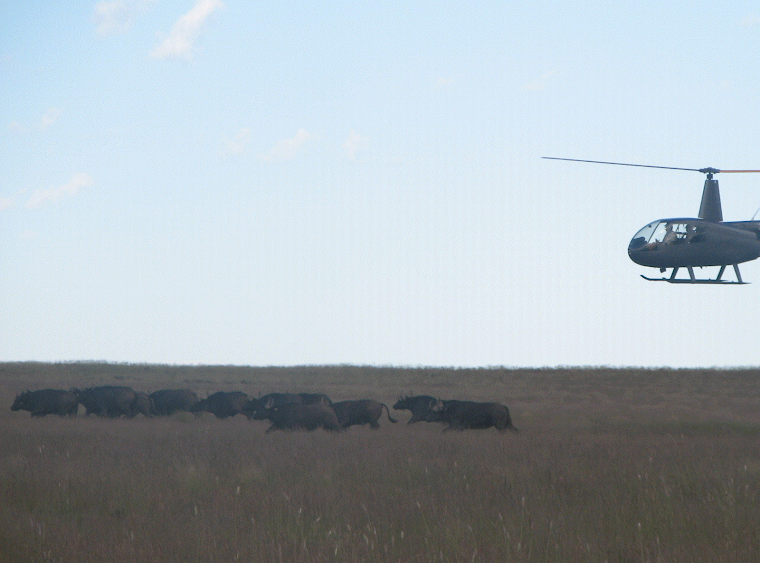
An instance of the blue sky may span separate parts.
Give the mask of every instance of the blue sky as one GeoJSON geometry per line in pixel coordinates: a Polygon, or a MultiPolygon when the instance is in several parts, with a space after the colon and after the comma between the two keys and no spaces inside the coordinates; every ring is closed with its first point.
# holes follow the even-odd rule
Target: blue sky
{"type": "MultiPolygon", "coordinates": [[[[119,0],[61,6],[45,2],[8,2],[0,11],[0,359],[275,365],[350,363],[387,365],[504,366],[604,365],[608,366],[758,366],[757,325],[760,279],[758,262],[742,265],[745,287],[690,286],[647,283],[638,274],[658,274],[629,261],[626,246],[637,229],[660,217],[697,215],[703,180],[701,174],[546,161],[551,156],[685,167],[760,168],[758,145],[760,126],[760,9],[748,3],[546,2],[272,2],[119,0]]],[[[760,176],[719,176],[726,220],[750,219],[760,205],[760,176]]]]}

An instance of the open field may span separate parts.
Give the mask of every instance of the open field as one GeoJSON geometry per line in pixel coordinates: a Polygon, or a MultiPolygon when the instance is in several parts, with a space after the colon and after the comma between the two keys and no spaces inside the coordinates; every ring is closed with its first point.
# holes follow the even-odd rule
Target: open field
{"type": "Polygon", "coordinates": [[[509,369],[456,369],[341,366],[274,368],[155,366],[88,363],[46,364],[0,364],[0,561],[133,562],[323,561],[718,562],[760,561],[760,370],[509,369]],[[273,391],[320,391],[338,399],[373,398],[392,406],[399,394],[422,393],[448,398],[501,401],[509,407],[519,435],[492,430],[442,433],[442,424],[405,425],[409,412],[398,412],[399,424],[390,424],[383,414],[380,431],[354,427],[344,433],[264,433],[266,422],[177,415],[169,418],[101,419],[93,417],[31,419],[28,412],[10,412],[15,394],[26,389],[83,387],[103,384],[128,385],[139,391],[189,387],[201,395],[218,390],[240,390],[254,396],[273,391]]]}

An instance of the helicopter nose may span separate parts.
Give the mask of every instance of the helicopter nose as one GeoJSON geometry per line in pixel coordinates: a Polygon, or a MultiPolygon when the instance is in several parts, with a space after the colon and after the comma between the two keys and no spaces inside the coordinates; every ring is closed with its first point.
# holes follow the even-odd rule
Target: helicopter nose
{"type": "Polygon", "coordinates": [[[628,252],[629,258],[634,262],[640,265],[646,265],[646,257],[651,254],[654,249],[654,245],[649,244],[646,238],[637,233],[637,235],[629,242],[628,252]]]}
{"type": "Polygon", "coordinates": [[[657,234],[663,230],[664,221],[655,221],[642,228],[634,235],[629,244],[628,249],[628,253],[631,260],[639,265],[648,266],[653,266],[652,260],[656,258],[658,246],[657,241],[662,239],[657,234]]]}
{"type": "Polygon", "coordinates": [[[639,265],[645,266],[649,266],[648,262],[646,258],[651,255],[651,251],[647,250],[637,250],[629,247],[628,252],[629,258],[635,263],[639,265]]]}

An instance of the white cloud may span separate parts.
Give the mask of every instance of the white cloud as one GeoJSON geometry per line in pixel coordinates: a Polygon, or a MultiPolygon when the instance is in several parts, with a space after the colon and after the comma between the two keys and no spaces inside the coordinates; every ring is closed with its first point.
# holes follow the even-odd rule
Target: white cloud
{"type": "Polygon", "coordinates": [[[754,13],[748,13],[740,22],[740,26],[756,26],[760,25],[760,16],[754,13]]]}
{"type": "Polygon", "coordinates": [[[285,139],[278,142],[275,145],[269,152],[260,158],[266,162],[290,160],[294,158],[296,154],[303,144],[312,139],[312,135],[304,129],[300,129],[293,138],[285,139]]]}
{"type": "Polygon", "coordinates": [[[51,126],[57,119],[60,116],[61,112],[58,108],[50,108],[40,119],[36,127],[40,130],[44,130],[51,126]]]}
{"type": "Polygon", "coordinates": [[[224,143],[225,146],[222,154],[226,156],[233,155],[240,155],[246,152],[250,142],[251,130],[247,128],[241,128],[235,137],[232,139],[225,138],[224,143]]]}
{"type": "Polygon", "coordinates": [[[550,80],[557,74],[557,70],[552,70],[542,75],[535,80],[522,86],[524,90],[535,91],[540,91],[546,89],[549,85],[550,80]]]}
{"type": "MultiPolygon", "coordinates": [[[[45,114],[41,116],[39,120],[34,127],[37,131],[41,131],[45,130],[55,123],[58,118],[61,114],[61,110],[54,107],[47,110],[45,114]]],[[[8,129],[14,133],[25,133],[29,132],[29,128],[23,125],[18,121],[9,122],[8,129]]]]}
{"type": "Polygon", "coordinates": [[[2,211],[11,208],[15,203],[13,199],[14,198],[9,198],[1,196],[0,197],[0,211],[2,211]]]}
{"type": "Polygon", "coordinates": [[[100,37],[104,37],[115,33],[127,31],[132,21],[132,11],[124,0],[117,0],[113,1],[101,1],[95,4],[93,19],[96,25],[96,34],[100,37]]]}
{"type": "Polygon", "coordinates": [[[68,183],[61,186],[53,187],[46,189],[35,190],[30,198],[26,203],[26,208],[35,209],[48,202],[55,202],[65,197],[77,195],[81,188],[89,187],[92,183],[92,177],[85,173],[74,174],[68,183]]]}
{"type": "Polygon", "coordinates": [[[342,145],[344,158],[351,160],[355,160],[357,152],[364,149],[368,142],[368,138],[357,134],[353,129],[350,133],[349,137],[342,145]]]}
{"type": "Polygon", "coordinates": [[[211,14],[219,8],[225,7],[221,0],[198,0],[194,7],[187,13],[180,17],[173,27],[166,39],[151,52],[151,57],[157,59],[172,58],[191,58],[193,46],[200,33],[203,26],[211,14]]]}
{"type": "Polygon", "coordinates": [[[93,21],[96,27],[95,31],[97,36],[102,38],[119,33],[126,33],[137,16],[149,9],[156,0],[101,0],[95,4],[93,16],[93,21]]]}

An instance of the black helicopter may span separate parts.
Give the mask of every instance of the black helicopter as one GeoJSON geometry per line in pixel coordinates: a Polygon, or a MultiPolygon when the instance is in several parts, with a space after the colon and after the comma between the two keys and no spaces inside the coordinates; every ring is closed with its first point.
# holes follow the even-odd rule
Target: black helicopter
{"type": "Polygon", "coordinates": [[[744,284],[738,264],[760,258],[760,221],[723,222],[718,181],[712,178],[718,173],[756,173],[760,170],[721,170],[713,168],[694,169],[550,157],[541,157],[545,159],[675,170],[697,171],[706,175],[698,218],[678,218],[662,219],[649,223],[635,234],[628,246],[628,254],[632,261],[643,266],[658,268],[662,274],[672,267],[672,272],[669,277],[653,278],[642,275],[644,279],[651,281],[664,281],[672,283],[709,284],[744,284]],[[693,271],[695,267],[720,267],[715,279],[698,279],[693,271]],[[733,266],[736,281],[723,280],[723,274],[728,265],[733,266]],[[676,278],[679,268],[687,268],[689,278],[676,278]]]}

